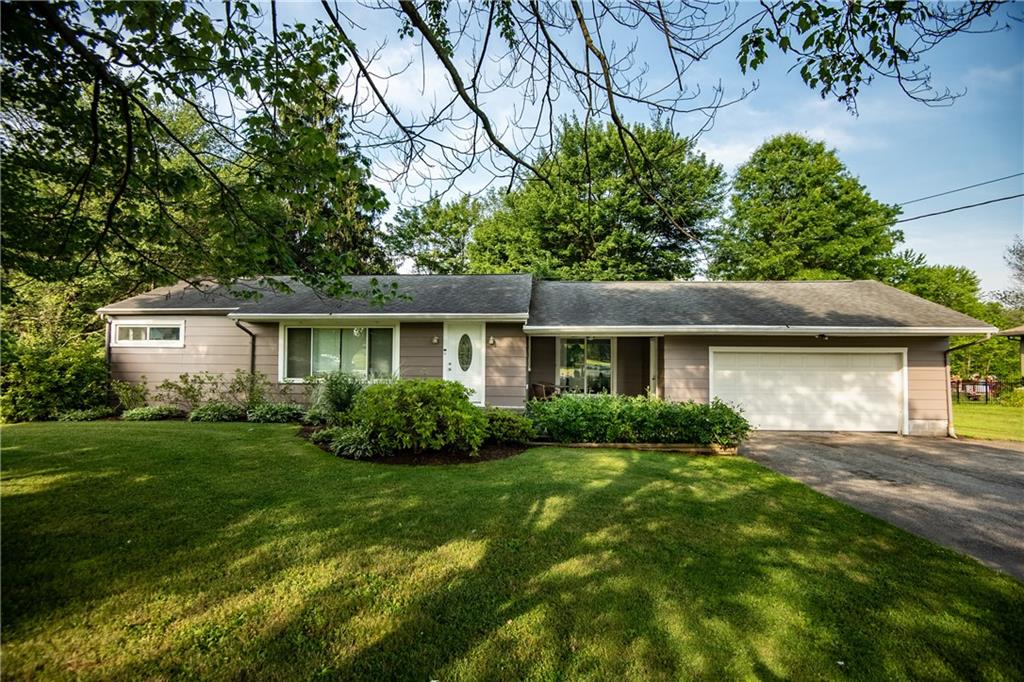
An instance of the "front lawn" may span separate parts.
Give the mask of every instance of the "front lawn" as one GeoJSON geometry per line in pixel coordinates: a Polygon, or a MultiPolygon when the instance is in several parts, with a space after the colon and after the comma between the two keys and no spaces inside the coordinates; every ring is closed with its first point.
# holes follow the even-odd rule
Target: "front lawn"
{"type": "Polygon", "coordinates": [[[501,461],[443,467],[401,467],[336,459],[294,436],[295,427],[276,425],[102,422],[19,425],[3,429],[2,506],[3,673],[7,677],[118,677],[439,679],[614,678],[1022,678],[1024,669],[1024,584],[847,507],[742,458],[703,458],[640,452],[543,448],[501,461]]]}
{"type": "Polygon", "coordinates": [[[982,439],[1024,441],[1024,408],[1000,405],[968,402],[964,401],[953,405],[954,413],[954,427],[958,436],[982,439]]]}

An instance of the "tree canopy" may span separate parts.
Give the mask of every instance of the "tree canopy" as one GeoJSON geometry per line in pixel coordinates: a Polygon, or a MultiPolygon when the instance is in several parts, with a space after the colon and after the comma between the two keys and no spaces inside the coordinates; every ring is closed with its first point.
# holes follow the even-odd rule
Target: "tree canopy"
{"type": "Polygon", "coordinates": [[[574,119],[563,122],[554,151],[534,161],[548,182],[529,178],[507,194],[492,215],[476,230],[469,248],[471,268],[477,272],[528,271],[552,278],[593,280],[690,278],[697,272],[699,251],[712,221],[718,216],[725,189],[725,175],[721,167],[694,149],[693,143],[663,126],[630,126],[628,147],[636,156],[644,152],[649,173],[647,190],[636,185],[629,170],[627,155],[622,153],[617,130],[610,124],[593,128],[574,119]],[[656,201],[649,199],[648,189],[653,191],[656,201]]]}
{"type": "Polygon", "coordinates": [[[891,272],[894,247],[902,241],[902,233],[892,227],[900,209],[874,200],[867,190],[824,143],[789,133],[771,138],[759,147],[737,171],[733,182],[729,212],[715,236],[715,246],[709,271],[713,277],[742,280],[865,278],[886,279],[891,272]]]}
{"type": "Polygon", "coordinates": [[[389,224],[385,241],[392,259],[398,265],[408,261],[416,273],[433,274],[463,274],[469,271],[469,260],[468,247],[472,234],[489,213],[489,201],[464,195],[458,199],[447,203],[435,195],[422,205],[401,209],[389,224]]]}
{"type": "Polygon", "coordinates": [[[817,0],[744,5],[705,0],[677,5],[642,1],[595,5],[524,2],[455,3],[444,0],[365,3],[358,12],[371,15],[373,28],[410,44],[411,62],[389,69],[387,46],[366,35],[351,6],[326,0],[307,22],[281,20],[277,5],[243,0],[227,3],[117,3],[113,2],[2,3],[3,132],[7,197],[24,218],[4,240],[4,261],[35,276],[58,279],[117,244],[130,259],[176,276],[228,279],[275,268],[336,294],[346,292],[340,277],[365,259],[337,249],[369,250],[364,219],[379,210],[380,196],[368,189],[367,155],[378,178],[402,187],[454,183],[469,170],[483,170],[501,181],[550,180],[534,160],[555,156],[560,96],[594,128],[612,125],[625,167],[640,195],[667,214],[650,160],[658,153],[630,134],[626,111],[645,111],[681,136],[694,138],[711,126],[718,112],[753,89],[730,93],[694,80],[692,68],[738,35],[742,69],[754,71],[769,59],[788,59],[808,86],[852,107],[871,78],[892,78],[914,99],[945,103],[960,94],[932,86],[924,55],[949,37],[998,29],[995,0],[953,6],[924,2],[831,4],[817,0]],[[436,69],[442,92],[422,110],[401,107],[403,93],[388,85],[411,66],[436,69]],[[182,106],[202,123],[203,136],[177,134],[173,121],[182,106]],[[200,230],[174,213],[185,204],[211,217],[200,230]],[[280,203],[270,211],[259,210],[267,199],[280,203]],[[191,250],[189,257],[178,261],[170,253],[191,250]],[[292,234],[282,234],[282,210],[292,234]],[[143,214],[143,198],[155,208],[143,214]]]}

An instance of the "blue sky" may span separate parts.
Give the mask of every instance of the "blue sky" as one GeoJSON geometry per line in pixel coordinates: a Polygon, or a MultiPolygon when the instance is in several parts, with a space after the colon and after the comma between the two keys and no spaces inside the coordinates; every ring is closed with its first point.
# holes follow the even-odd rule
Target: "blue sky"
{"type": "MultiPolygon", "coordinates": [[[[956,91],[966,88],[967,94],[950,107],[930,107],[910,100],[891,81],[877,81],[861,91],[856,117],[835,101],[824,101],[802,83],[786,56],[772,52],[765,67],[744,77],[736,61],[736,42],[726,44],[687,74],[688,81],[706,86],[720,80],[728,92],[735,93],[755,79],[760,87],[749,98],[720,112],[714,129],[700,137],[700,149],[732,171],[766,138],[785,131],[802,132],[828,143],[877,200],[897,203],[1024,171],[1024,23],[1010,20],[1011,30],[992,34],[956,36],[927,55],[935,86],[956,91]]],[[[1005,289],[1011,280],[1002,256],[1015,235],[1024,235],[1024,199],[1019,199],[902,224],[907,247],[925,254],[931,263],[964,265],[978,272],[985,290],[1005,289]]],[[[363,46],[387,39],[385,61],[417,60],[420,51],[396,37],[398,20],[387,11],[370,12],[346,5],[365,28],[352,31],[363,46]]],[[[1007,181],[908,206],[904,218],[1024,191],[1024,176],[1007,181]]],[[[429,58],[425,67],[417,62],[406,83],[392,91],[403,100],[406,111],[432,96],[431,91],[448,91],[440,70],[429,58]]],[[[298,3],[284,6],[287,19],[323,17],[319,4],[298,3]]],[[[652,52],[650,80],[667,79],[667,63],[652,52]]],[[[467,175],[453,193],[476,190],[482,183],[481,173],[467,175]]],[[[645,111],[628,111],[633,120],[646,120],[645,111]]],[[[496,110],[503,106],[499,93],[488,103],[496,110]]],[[[1002,11],[1017,15],[1024,13],[1019,6],[1002,11]]]]}

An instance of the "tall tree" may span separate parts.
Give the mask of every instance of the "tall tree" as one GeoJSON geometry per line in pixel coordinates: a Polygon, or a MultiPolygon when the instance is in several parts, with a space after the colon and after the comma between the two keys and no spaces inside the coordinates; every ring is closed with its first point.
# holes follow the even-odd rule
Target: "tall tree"
{"type": "MultiPolygon", "coordinates": [[[[222,237],[203,271],[223,278],[275,264],[341,292],[346,261],[294,255],[274,226],[246,210],[238,192],[223,180],[227,170],[247,172],[286,139],[308,178],[349,177],[357,166],[315,153],[325,142],[301,112],[324,95],[347,107],[347,128],[356,136],[352,147],[373,155],[379,176],[405,184],[455,180],[472,168],[506,179],[547,178],[531,160],[556,147],[556,112],[565,110],[564,97],[591,124],[613,126],[624,165],[644,200],[669,214],[648,159],[658,153],[631,136],[625,107],[647,108],[656,118],[695,136],[712,125],[717,111],[747,94],[695,82],[693,67],[738,35],[742,37],[739,58],[744,71],[757,69],[768,59],[782,58],[794,65],[806,85],[853,108],[871,78],[891,78],[913,99],[946,103],[961,94],[933,87],[925,60],[928,51],[953,36],[998,29],[997,0],[966,3],[785,1],[755,4],[697,0],[676,5],[645,0],[608,4],[423,0],[365,4],[373,29],[414,42],[414,68],[436,68],[444,74],[424,108],[398,106],[405,93],[388,80],[407,71],[378,63],[391,57],[342,2],[322,0],[319,16],[290,24],[279,19],[278,4],[239,0],[227,3],[121,3],[86,0],[79,2],[6,2],[0,5],[4,124],[20,125],[40,138],[21,155],[5,150],[5,173],[39,153],[75,192],[31,209],[39,239],[12,237],[4,256],[47,271],[61,258],[73,262],[114,240],[139,249],[131,257],[165,265],[146,238],[172,243],[186,227],[166,226],[144,235],[130,215],[133,193],[154,191],[162,197],[202,174],[217,189],[205,198],[221,214],[222,237]],[[225,154],[203,155],[187,137],[173,136],[156,104],[182,102],[210,126],[225,154]],[[158,167],[172,149],[192,158],[192,173],[170,175],[158,167]],[[82,224],[76,212],[88,200],[102,205],[102,225],[82,224]],[[281,114],[299,112],[288,125],[281,114]],[[314,275],[300,266],[315,261],[314,275]],[[353,94],[342,104],[340,92],[353,94]]],[[[316,192],[292,191],[301,184],[290,180],[281,184],[280,195],[296,213],[314,215],[316,192]]]]}
{"type": "Polygon", "coordinates": [[[204,6],[176,2],[131,4],[9,3],[2,4],[3,116],[0,122],[5,163],[3,179],[4,266],[48,282],[74,278],[88,267],[103,266],[116,252],[169,278],[226,280],[263,274],[291,274],[334,294],[349,290],[340,275],[354,271],[362,260],[372,220],[384,206],[381,193],[368,185],[368,165],[345,138],[337,71],[345,61],[336,35],[324,26],[277,26],[268,34],[254,18],[260,8],[245,1],[227,6],[225,20],[217,22],[204,6]]]}
{"type": "Polygon", "coordinates": [[[725,279],[783,279],[886,278],[891,269],[895,246],[902,241],[902,233],[892,227],[900,209],[875,200],[839,159],[835,150],[828,149],[824,143],[791,133],[774,137],[763,143],[735,173],[729,213],[714,238],[715,247],[709,271],[712,276],[725,279]]]}
{"type": "Polygon", "coordinates": [[[563,121],[555,150],[534,162],[547,181],[526,180],[506,196],[500,208],[475,232],[469,249],[472,269],[477,272],[528,271],[554,278],[599,280],[691,278],[697,271],[700,245],[717,215],[724,193],[724,174],[721,167],[697,152],[689,139],[680,137],[664,126],[631,126],[627,148],[637,156],[644,152],[650,172],[646,180],[658,199],[658,205],[648,198],[647,191],[634,183],[614,125],[590,127],[576,120],[563,121]]]}
{"type": "Polygon", "coordinates": [[[444,203],[435,195],[422,205],[399,210],[394,219],[389,225],[385,241],[392,259],[397,263],[410,262],[415,272],[427,274],[463,274],[469,271],[468,246],[472,233],[483,221],[488,212],[489,199],[480,199],[465,195],[454,201],[444,203]]]}

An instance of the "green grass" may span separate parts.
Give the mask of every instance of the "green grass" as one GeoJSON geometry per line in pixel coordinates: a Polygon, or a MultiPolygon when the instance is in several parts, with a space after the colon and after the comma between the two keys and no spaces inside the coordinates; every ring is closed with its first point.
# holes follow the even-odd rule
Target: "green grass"
{"type": "Polygon", "coordinates": [[[993,404],[960,402],[953,405],[954,413],[953,423],[958,436],[981,439],[1024,441],[1024,408],[993,404]]]}
{"type": "Polygon", "coordinates": [[[847,507],[742,458],[699,458],[657,453],[543,448],[506,460],[471,465],[414,468],[337,460],[294,436],[295,428],[273,424],[109,423],[19,425],[3,429],[2,506],[3,675],[12,678],[217,678],[306,679],[320,676],[365,679],[689,678],[1022,679],[1024,667],[1024,584],[847,507]]]}

